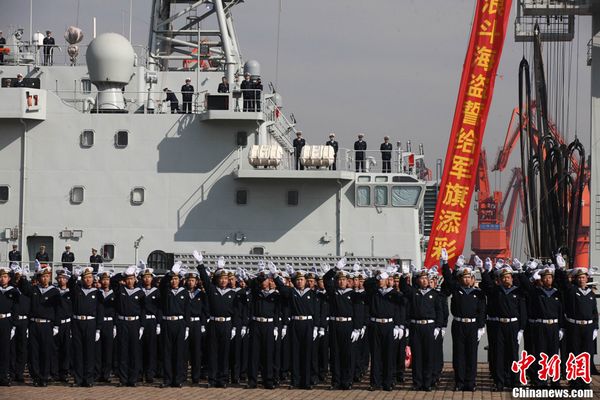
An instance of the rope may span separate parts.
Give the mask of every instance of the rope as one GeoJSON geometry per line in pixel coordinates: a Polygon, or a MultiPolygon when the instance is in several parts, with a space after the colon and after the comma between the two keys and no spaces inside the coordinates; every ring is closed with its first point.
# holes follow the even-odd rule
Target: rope
{"type": "Polygon", "coordinates": [[[282,0],[279,0],[278,9],[278,13],[277,34],[276,55],[275,74],[275,88],[277,89],[278,85],[279,63],[280,40],[281,21],[282,7],[282,0]]]}

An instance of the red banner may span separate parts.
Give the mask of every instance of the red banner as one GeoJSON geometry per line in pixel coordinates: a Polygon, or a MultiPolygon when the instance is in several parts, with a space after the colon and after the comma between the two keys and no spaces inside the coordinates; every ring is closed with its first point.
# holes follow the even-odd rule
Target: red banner
{"type": "Polygon", "coordinates": [[[478,0],[458,94],[451,134],[448,145],[441,184],[425,262],[426,268],[438,264],[442,247],[447,249],[451,265],[462,252],[468,227],[468,217],[471,200],[477,176],[477,170],[486,121],[491,102],[496,75],[506,34],[507,25],[511,7],[511,0],[478,0]]]}

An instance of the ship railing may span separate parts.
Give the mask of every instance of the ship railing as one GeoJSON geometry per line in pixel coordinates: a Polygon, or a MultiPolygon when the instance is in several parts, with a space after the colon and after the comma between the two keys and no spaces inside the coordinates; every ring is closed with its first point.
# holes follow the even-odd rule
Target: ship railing
{"type": "Polygon", "coordinates": [[[293,139],[296,135],[297,130],[295,127],[295,122],[290,121],[282,111],[281,106],[277,104],[275,96],[277,94],[273,93],[264,96],[264,111],[266,120],[268,124],[267,128],[269,132],[274,138],[285,150],[289,152],[293,150],[293,139]]]}
{"type": "MultiPolygon", "coordinates": [[[[48,266],[52,268],[53,274],[58,270],[63,269],[67,269],[72,272],[74,268],[94,267],[96,271],[98,268],[98,264],[102,266],[103,271],[107,271],[116,272],[123,271],[133,264],[113,263],[109,262],[99,263],[91,263],[88,261],[84,262],[80,261],[75,261],[71,263],[52,261],[39,261],[42,267],[48,266]]],[[[15,264],[21,266],[21,271],[28,269],[31,276],[35,273],[35,268],[36,260],[31,260],[29,261],[0,261],[0,266],[7,266],[11,267],[15,264]]]]}
{"type": "MultiPolygon", "coordinates": [[[[43,65],[66,66],[82,66],[86,65],[86,53],[89,45],[78,45],[77,55],[73,58],[69,53],[69,48],[72,45],[56,45],[51,47],[48,59],[44,54],[44,46],[32,45],[26,43],[22,43],[17,45],[11,44],[4,44],[4,64],[9,65],[43,65]]],[[[139,45],[134,45],[133,48],[135,55],[134,66],[146,66],[149,59],[147,46],[139,45]]]]}

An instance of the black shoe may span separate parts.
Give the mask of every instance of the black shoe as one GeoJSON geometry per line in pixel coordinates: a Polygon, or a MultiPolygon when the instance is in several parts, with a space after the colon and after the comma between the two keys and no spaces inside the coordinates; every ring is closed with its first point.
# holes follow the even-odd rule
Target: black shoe
{"type": "Polygon", "coordinates": [[[381,390],[381,387],[369,386],[368,391],[377,391],[381,390]]]}
{"type": "Polygon", "coordinates": [[[384,386],[383,389],[384,391],[388,391],[388,392],[393,390],[394,389],[390,386],[384,386]]]}
{"type": "Polygon", "coordinates": [[[492,389],[493,392],[500,392],[504,391],[504,389],[503,385],[501,385],[497,384],[493,386],[492,389]]]}
{"type": "Polygon", "coordinates": [[[275,388],[274,385],[270,384],[265,384],[264,387],[264,389],[271,390],[273,390],[275,388]]]}
{"type": "Polygon", "coordinates": [[[423,391],[427,392],[431,392],[432,391],[431,387],[425,386],[427,387],[423,387],[423,391]]]}
{"type": "Polygon", "coordinates": [[[137,383],[135,382],[131,383],[130,383],[126,386],[131,387],[137,387],[137,383]]]}
{"type": "Polygon", "coordinates": [[[40,384],[41,387],[47,387],[48,385],[49,384],[45,381],[42,381],[40,384]]]}
{"type": "Polygon", "coordinates": [[[462,391],[467,390],[461,385],[456,385],[454,389],[454,391],[462,391]]]}
{"type": "Polygon", "coordinates": [[[397,377],[397,382],[400,383],[404,383],[405,381],[405,377],[403,376],[399,377],[397,377]]]}
{"type": "Polygon", "coordinates": [[[257,387],[258,386],[254,383],[252,384],[247,384],[245,387],[245,389],[256,389],[257,387]]]}
{"type": "Polygon", "coordinates": [[[5,382],[0,382],[0,386],[5,387],[9,387],[11,386],[11,382],[9,381],[3,381],[5,382]]]}
{"type": "Polygon", "coordinates": [[[172,386],[166,383],[161,383],[159,386],[159,388],[166,388],[172,386]]]}
{"type": "Polygon", "coordinates": [[[146,378],[146,383],[152,384],[153,382],[154,384],[154,378],[146,378]]]}
{"type": "Polygon", "coordinates": [[[336,384],[337,385],[332,385],[327,389],[330,390],[340,390],[340,386],[336,384]]]}

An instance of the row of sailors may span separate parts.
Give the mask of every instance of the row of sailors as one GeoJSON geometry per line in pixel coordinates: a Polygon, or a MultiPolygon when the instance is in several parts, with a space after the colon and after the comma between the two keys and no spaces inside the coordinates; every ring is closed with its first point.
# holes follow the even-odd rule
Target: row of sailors
{"type": "MultiPolygon", "coordinates": [[[[439,379],[443,362],[443,341],[449,316],[447,299],[451,297],[453,360],[456,390],[475,390],[478,343],[488,327],[490,369],[496,391],[519,384],[511,369],[525,331],[525,347],[533,354],[592,354],[598,327],[598,315],[594,293],[588,286],[588,270],[576,267],[568,276],[563,258],[557,255],[557,269],[528,262],[526,269],[516,259],[512,266],[476,259],[476,267],[482,271],[482,282],[475,283],[474,271],[460,256],[452,272],[444,250],[441,258],[443,283],[439,285],[437,270],[389,267],[373,276],[355,266],[353,275],[345,271],[345,259],[317,279],[301,271],[280,271],[272,263],[253,278],[243,270],[239,279],[231,279],[221,259],[211,280],[200,253],[194,252],[199,267],[184,272],[179,262],[161,279],[156,278],[151,269],[133,266],[121,274],[99,273],[100,288],[95,288],[92,268],[76,269],[71,277],[65,270],[57,273],[57,286],[50,285],[50,268],[39,268],[34,285],[23,275],[0,267],[0,342],[13,341],[11,357],[0,357],[0,384],[9,384],[10,374],[22,379],[25,347],[29,341],[29,369],[35,385],[46,386],[54,363],[62,380],[72,372],[75,385],[92,386],[95,380],[108,380],[114,367],[120,385],[135,386],[142,374],[150,383],[157,375],[157,363],[161,364],[162,386],[182,387],[190,364],[192,384],[200,381],[205,362],[209,386],[225,387],[246,371],[248,389],[257,387],[259,372],[264,388],[274,388],[289,370],[291,388],[309,389],[325,377],[328,366],[331,372],[331,388],[346,390],[370,368],[370,390],[391,390],[403,377],[407,344],[412,352],[412,382],[415,390],[431,390],[439,379]],[[112,363],[113,345],[118,359],[112,363]]],[[[575,387],[584,387],[582,380],[570,382],[575,387]]]]}

